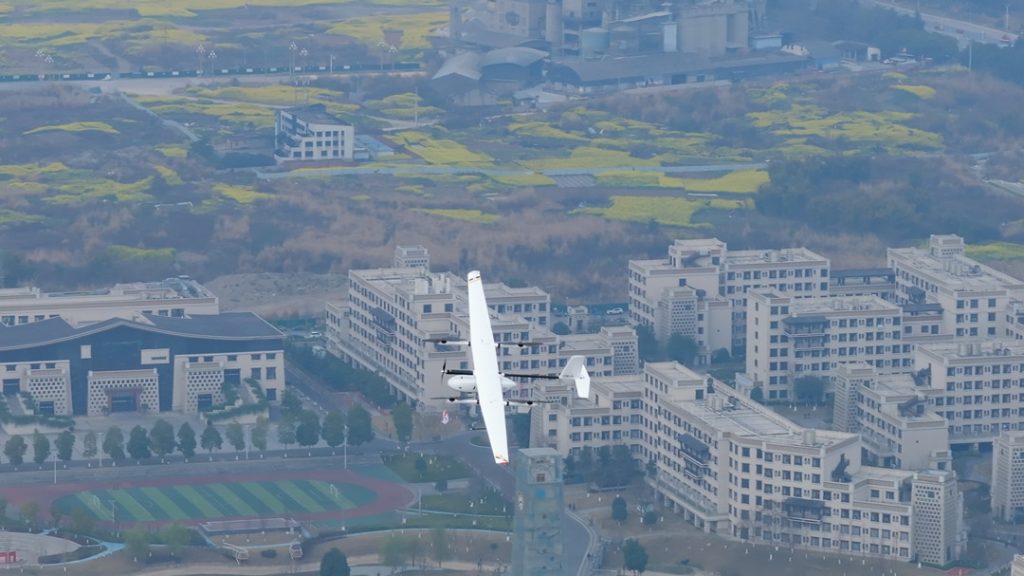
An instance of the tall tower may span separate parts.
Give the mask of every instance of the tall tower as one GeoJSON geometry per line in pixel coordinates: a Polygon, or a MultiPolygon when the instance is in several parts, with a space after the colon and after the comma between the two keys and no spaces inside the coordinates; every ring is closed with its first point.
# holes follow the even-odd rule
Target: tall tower
{"type": "Polygon", "coordinates": [[[528,448],[517,451],[515,460],[516,492],[514,521],[513,525],[512,576],[564,576],[563,557],[562,527],[564,504],[564,491],[562,463],[558,452],[551,448],[528,448]]]}

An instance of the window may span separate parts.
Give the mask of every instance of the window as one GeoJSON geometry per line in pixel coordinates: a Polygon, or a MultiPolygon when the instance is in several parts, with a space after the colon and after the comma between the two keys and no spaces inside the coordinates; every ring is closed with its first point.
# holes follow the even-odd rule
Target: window
{"type": "Polygon", "coordinates": [[[266,367],[266,380],[276,380],[277,376],[276,367],[266,367]]]}

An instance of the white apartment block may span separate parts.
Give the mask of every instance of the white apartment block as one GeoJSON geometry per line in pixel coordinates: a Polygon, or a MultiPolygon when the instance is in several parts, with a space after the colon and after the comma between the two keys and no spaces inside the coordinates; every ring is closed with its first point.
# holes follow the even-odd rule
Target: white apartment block
{"type": "Polygon", "coordinates": [[[656,334],[669,334],[678,327],[688,326],[686,335],[695,339],[702,350],[702,357],[708,357],[724,339],[717,323],[725,309],[731,309],[730,352],[743,353],[746,327],[746,293],[754,289],[770,289],[780,294],[798,297],[819,297],[829,294],[829,260],[805,248],[729,251],[725,243],[717,239],[693,240],[677,240],[669,247],[667,259],[647,260],[631,260],[629,264],[629,314],[633,324],[653,326],[656,334]],[[692,321],[680,317],[682,305],[693,300],[695,295],[698,301],[695,311],[697,318],[692,321]],[[695,293],[689,294],[675,289],[691,287],[695,293]],[[665,322],[674,323],[675,326],[664,327],[665,322]]]}
{"type": "Polygon", "coordinates": [[[1011,564],[1011,569],[1010,576],[1024,576],[1024,555],[1015,555],[1011,564]]]}
{"type": "Polygon", "coordinates": [[[917,346],[914,355],[914,366],[921,383],[919,387],[928,397],[930,406],[947,421],[950,441],[955,444],[993,441],[1000,433],[1024,430],[1024,343],[1016,341],[985,340],[987,341],[931,343],[917,346]]]}
{"type": "MultiPolygon", "coordinates": [[[[450,273],[431,273],[425,266],[350,271],[347,303],[327,303],[327,347],[330,352],[381,374],[398,395],[439,407],[453,392],[444,384],[443,367],[466,369],[471,368],[468,351],[463,347],[438,343],[430,340],[453,337],[467,338],[469,333],[465,281],[450,273]]],[[[503,371],[557,373],[573,353],[586,355],[589,373],[598,377],[634,372],[639,368],[635,331],[631,329],[605,329],[593,335],[559,337],[550,331],[550,296],[538,288],[511,288],[502,284],[485,284],[485,292],[493,314],[492,323],[496,342],[505,344],[498,349],[499,368],[503,371]]],[[[512,392],[512,397],[527,398],[544,383],[535,383],[512,392]]],[[[395,255],[402,257],[402,248],[395,255]]]]}
{"type": "Polygon", "coordinates": [[[875,296],[850,296],[819,298],[795,298],[769,291],[753,290],[748,294],[746,361],[746,385],[762,386],[765,400],[786,400],[794,397],[793,386],[795,380],[803,376],[828,376],[840,363],[866,362],[884,373],[906,372],[912,368],[911,345],[903,341],[902,308],[875,296]]]}
{"type": "Polygon", "coordinates": [[[327,112],[324,104],[314,104],[306,106],[277,110],[275,120],[275,160],[279,163],[287,162],[343,160],[352,161],[354,154],[355,133],[353,126],[345,124],[340,120],[327,112]]]}
{"type": "Polygon", "coordinates": [[[596,378],[592,380],[591,395],[590,399],[579,399],[567,385],[545,387],[545,399],[549,402],[534,406],[531,410],[531,447],[552,447],[562,455],[578,454],[583,447],[596,449],[606,446],[627,445],[635,455],[639,453],[641,444],[643,390],[637,375],[596,378]]]}
{"type": "Polygon", "coordinates": [[[960,338],[991,338],[1007,335],[1003,322],[1009,301],[1024,299],[1024,282],[982,264],[963,255],[965,250],[963,239],[954,235],[931,235],[927,251],[916,248],[890,248],[887,253],[888,265],[896,272],[897,302],[914,304],[935,303],[941,305],[943,312],[943,326],[940,332],[960,338]]]}
{"type": "Polygon", "coordinates": [[[743,540],[829,552],[864,555],[897,560],[945,564],[957,558],[967,539],[962,522],[962,498],[957,490],[954,473],[946,471],[915,472],[863,466],[861,440],[857,434],[806,429],[739,394],[727,386],[674,363],[648,363],[643,374],[643,441],[640,457],[654,460],[658,471],[647,479],[664,503],[704,530],[743,540]]]}
{"type": "Polygon", "coordinates": [[[946,421],[929,406],[929,395],[920,389],[913,374],[880,375],[875,367],[867,364],[841,364],[835,369],[832,380],[835,393],[833,409],[833,427],[836,431],[859,433],[862,439],[864,463],[883,467],[910,470],[950,470],[952,460],[946,421]]]}
{"type": "Polygon", "coordinates": [[[116,284],[109,288],[85,291],[45,292],[35,287],[0,289],[0,325],[13,326],[59,317],[73,326],[79,326],[117,318],[140,320],[144,314],[173,317],[184,317],[194,315],[214,315],[220,313],[218,298],[197,282],[186,276],[156,282],[145,282],[116,284]]]}
{"type": "Polygon", "coordinates": [[[991,508],[994,515],[1006,522],[1016,522],[1024,513],[1024,432],[1003,432],[994,440],[993,449],[992,480],[991,487],[991,508]]]}

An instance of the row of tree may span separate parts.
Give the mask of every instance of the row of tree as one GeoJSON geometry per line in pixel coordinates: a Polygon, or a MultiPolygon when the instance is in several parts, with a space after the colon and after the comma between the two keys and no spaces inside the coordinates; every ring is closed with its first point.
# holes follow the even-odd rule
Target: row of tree
{"type": "Polygon", "coordinates": [[[595,450],[588,447],[583,447],[577,455],[570,455],[564,459],[566,479],[593,483],[600,487],[627,486],[639,473],[637,463],[627,445],[616,445],[611,447],[603,446],[595,450]]]}

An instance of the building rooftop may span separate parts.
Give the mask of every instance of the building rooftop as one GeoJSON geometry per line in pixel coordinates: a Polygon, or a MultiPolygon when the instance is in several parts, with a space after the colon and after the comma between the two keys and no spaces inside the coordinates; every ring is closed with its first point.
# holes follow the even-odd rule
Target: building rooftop
{"type": "Polygon", "coordinates": [[[806,248],[805,247],[762,250],[751,250],[731,251],[727,252],[725,259],[728,264],[735,265],[740,265],[770,263],[828,263],[827,258],[806,248]]]}
{"type": "Polygon", "coordinates": [[[855,268],[853,269],[832,269],[829,274],[830,278],[872,277],[882,276],[889,277],[894,277],[895,273],[893,269],[889,268],[855,268]]]}
{"type": "Polygon", "coordinates": [[[888,248],[888,257],[902,262],[905,267],[912,268],[921,274],[928,275],[937,284],[952,291],[981,291],[1005,289],[1018,290],[1024,289],[1024,281],[1012,277],[978,262],[968,257],[960,255],[939,258],[920,248],[912,247],[908,248],[888,248]]]}
{"type": "Polygon", "coordinates": [[[344,125],[347,124],[335,116],[327,112],[326,108],[324,104],[313,104],[309,105],[289,108],[282,110],[305,122],[319,124],[344,125]]]}
{"type": "Polygon", "coordinates": [[[0,306],[67,304],[113,301],[140,301],[194,299],[216,299],[216,297],[203,286],[189,277],[177,277],[155,282],[120,283],[107,288],[91,290],[51,292],[43,292],[35,287],[0,289],[0,306]]]}
{"type": "Polygon", "coordinates": [[[835,313],[863,311],[870,311],[898,313],[902,310],[899,306],[886,301],[876,295],[860,295],[856,296],[837,296],[817,298],[794,298],[790,303],[790,311],[792,315],[817,315],[835,313]]]}
{"type": "Polygon", "coordinates": [[[1010,340],[1005,341],[991,340],[977,340],[975,341],[940,342],[918,344],[916,349],[924,353],[952,360],[958,359],[977,358],[1003,357],[1008,358],[1013,357],[1018,358],[1024,355],[1024,341],[1010,340]]]}
{"type": "Polygon", "coordinates": [[[282,333],[257,315],[249,312],[234,312],[215,315],[202,315],[180,318],[152,315],[145,315],[143,321],[133,321],[117,318],[75,328],[60,318],[51,319],[9,327],[0,325],[0,350],[16,350],[52,344],[111,330],[122,325],[142,330],[176,336],[225,340],[242,340],[284,337],[282,333]]]}
{"type": "Polygon", "coordinates": [[[751,56],[711,58],[673,53],[654,54],[603,59],[599,60],[559,59],[553,60],[549,76],[558,81],[580,82],[585,84],[657,76],[705,73],[720,70],[806,61],[806,58],[782,53],[764,53],[751,56]]]}

